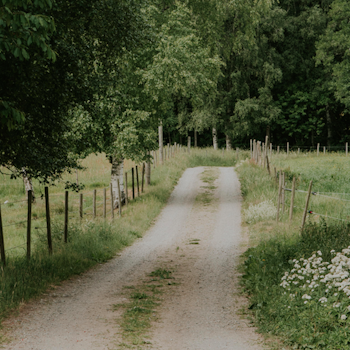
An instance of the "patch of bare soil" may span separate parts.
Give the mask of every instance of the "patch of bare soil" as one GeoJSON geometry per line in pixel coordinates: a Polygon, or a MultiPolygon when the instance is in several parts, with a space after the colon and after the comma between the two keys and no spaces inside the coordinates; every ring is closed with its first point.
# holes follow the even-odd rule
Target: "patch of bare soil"
{"type": "Polygon", "coordinates": [[[78,277],[64,283],[38,301],[33,302],[23,307],[19,315],[9,319],[3,324],[8,336],[11,340],[4,348],[9,349],[33,349],[38,350],[69,349],[116,349],[123,340],[117,320],[123,310],[114,311],[112,306],[126,301],[125,286],[137,285],[152,271],[161,266],[172,268],[176,284],[167,290],[162,296],[162,302],[158,314],[158,321],[154,325],[150,340],[152,348],[165,350],[200,349],[222,350],[226,349],[255,350],[263,349],[260,336],[249,326],[249,322],[240,317],[238,311],[244,304],[246,300],[237,294],[237,263],[242,247],[242,238],[240,218],[240,196],[239,183],[233,168],[217,168],[217,178],[212,186],[200,180],[204,168],[199,167],[186,170],[157,221],[144,237],[122,252],[120,256],[78,277]]]}

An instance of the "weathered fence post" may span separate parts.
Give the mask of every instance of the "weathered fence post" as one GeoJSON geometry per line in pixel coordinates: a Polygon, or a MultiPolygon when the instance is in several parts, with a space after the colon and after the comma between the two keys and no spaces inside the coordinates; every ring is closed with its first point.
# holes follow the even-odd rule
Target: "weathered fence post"
{"type": "Polygon", "coordinates": [[[136,178],[137,190],[138,198],[140,195],[139,180],[138,166],[135,166],[136,174],[136,178]]]}
{"type": "Polygon", "coordinates": [[[287,157],[289,154],[289,142],[287,142],[287,157]]]}
{"type": "Polygon", "coordinates": [[[1,204],[0,206],[0,246],[1,260],[4,266],[6,266],[6,261],[5,252],[4,241],[3,228],[2,221],[1,208],[1,204]]]}
{"type": "Polygon", "coordinates": [[[311,193],[312,185],[312,179],[309,184],[309,187],[306,199],[305,208],[303,214],[301,228],[300,232],[301,234],[304,228],[305,223],[308,210],[308,207],[311,193]]]}
{"type": "Polygon", "coordinates": [[[292,185],[291,201],[290,208],[289,219],[290,223],[292,222],[293,212],[294,205],[295,191],[295,184],[296,180],[294,175],[292,185]]]}
{"type": "Polygon", "coordinates": [[[28,204],[27,219],[27,258],[29,261],[31,254],[31,229],[32,203],[32,191],[30,190],[28,191],[27,192],[27,200],[28,204]]]}
{"type": "Polygon", "coordinates": [[[266,162],[267,170],[270,176],[271,176],[271,174],[269,162],[268,155],[266,155],[266,162]]]}
{"type": "Polygon", "coordinates": [[[120,184],[119,179],[117,179],[117,183],[118,199],[118,205],[119,217],[121,217],[122,213],[122,208],[121,197],[120,184]]]}
{"type": "Polygon", "coordinates": [[[277,154],[279,154],[280,150],[280,146],[277,146],[277,154]]]}
{"type": "Polygon", "coordinates": [[[277,175],[277,171],[275,166],[274,168],[274,175],[276,183],[277,183],[278,180],[277,175]]]}
{"type": "Polygon", "coordinates": [[[283,172],[282,179],[282,215],[284,215],[285,207],[285,172],[283,172]]]}
{"type": "Polygon", "coordinates": [[[83,195],[81,192],[80,197],[79,210],[80,214],[80,218],[83,218],[83,195]]]}
{"type": "Polygon", "coordinates": [[[191,136],[188,136],[188,146],[187,144],[188,149],[188,153],[190,153],[191,143],[191,136]]]}
{"type": "Polygon", "coordinates": [[[269,154],[271,159],[272,153],[272,145],[273,147],[272,143],[269,143],[269,154]]]}
{"type": "Polygon", "coordinates": [[[132,168],[132,199],[135,199],[135,189],[134,174],[134,168],[132,168]]]}
{"type": "Polygon", "coordinates": [[[327,147],[323,146],[323,153],[326,154],[326,148],[327,147]]]}
{"type": "Polygon", "coordinates": [[[317,156],[319,156],[319,151],[320,145],[321,144],[317,143],[317,156]]]}
{"type": "Polygon", "coordinates": [[[250,152],[251,160],[253,157],[253,146],[252,139],[250,139],[250,152]]]}
{"type": "Polygon", "coordinates": [[[300,148],[298,148],[298,156],[300,153],[300,148]]]}
{"type": "Polygon", "coordinates": [[[143,163],[142,166],[142,172],[141,187],[141,193],[145,192],[144,191],[144,186],[145,170],[145,163],[143,163]]]}
{"type": "Polygon", "coordinates": [[[64,242],[67,243],[68,241],[68,216],[69,210],[68,203],[69,205],[68,199],[69,194],[68,191],[65,191],[65,201],[64,218],[64,242]]]}
{"type": "Polygon", "coordinates": [[[50,213],[49,200],[49,191],[48,187],[45,187],[45,200],[46,214],[47,232],[47,237],[49,254],[51,255],[52,253],[52,246],[51,227],[50,213]]]}
{"type": "Polygon", "coordinates": [[[346,144],[345,151],[347,157],[348,154],[348,142],[346,142],[346,144]]]}

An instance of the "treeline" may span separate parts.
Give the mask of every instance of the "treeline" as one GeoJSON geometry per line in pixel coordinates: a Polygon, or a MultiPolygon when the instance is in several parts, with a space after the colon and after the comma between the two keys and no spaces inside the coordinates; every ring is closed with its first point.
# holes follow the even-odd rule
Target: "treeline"
{"type": "Polygon", "coordinates": [[[348,109],[350,105],[350,26],[350,3],[345,0],[260,0],[189,0],[185,1],[163,0],[73,0],[1,0],[0,5],[0,162],[14,176],[36,177],[45,182],[59,178],[64,171],[79,168],[79,160],[91,152],[105,152],[112,162],[115,176],[120,176],[124,157],[147,162],[149,151],[156,149],[157,129],[161,123],[167,142],[187,142],[187,135],[198,136],[198,145],[237,146],[248,144],[250,138],[263,139],[267,133],[274,144],[311,145],[318,143],[336,145],[350,140],[350,125],[348,109]]]}

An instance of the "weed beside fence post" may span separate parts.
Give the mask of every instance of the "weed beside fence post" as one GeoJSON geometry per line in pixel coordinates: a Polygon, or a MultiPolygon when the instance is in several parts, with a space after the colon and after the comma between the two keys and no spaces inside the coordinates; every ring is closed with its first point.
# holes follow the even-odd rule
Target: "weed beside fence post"
{"type": "Polygon", "coordinates": [[[4,245],[3,226],[2,223],[1,208],[1,204],[0,207],[0,248],[1,260],[4,266],[6,266],[5,248],[4,245]]]}
{"type": "Polygon", "coordinates": [[[127,173],[125,173],[125,204],[127,207],[128,203],[128,188],[127,177],[127,173]]]}
{"type": "Polygon", "coordinates": [[[27,258],[29,261],[31,254],[31,222],[32,204],[32,191],[30,190],[28,191],[27,192],[27,202],[28,206],[27,217],[27,258]]]}
{"type": "Polygon", "coordinates": [[[290,208],[289,219],[290,223],[292,222],[293,212],[294,205],[295,191],[295,185],[296,179],[294,175],[292,183],[292,188],[291,201],[290,208]]]}
{"type": "Polygon", "coordinates": [[[104,188],[103,191],[103,218],[106,218],[106,196],[107,198],[106,193],[106,188],[104,188]]]}
{"type": "Polygon", "coordinates": [[[279,214],[280,208],[281,196],[282,180],[281,171],[279,171],[279,186],[278,191],[277,204],[277,208],[276,221],[278,224],[279,220],[279,214]]]}
{"type": "Polygon", "coordinates": [[[312,179],[309,184],[309,187],[307,195],[306,200],[305,208],[303,214],[301,227],[300,234],[303,231],[306,219],[306,214],[307,216],[309,202],[311,193],[312,185],[312,179]]]}
{"type": "Polygon", "coordinates": [[[97,218],[96,217],[96,191],[97,193],[96,189],[94,189],[93,194],[93,219],[97,218]]]}
{"type": "Polygon", "coordinates": [[[49,191],[48,187],[45,187],[45,200],[46,214],[47,232],[47,236],[48,244],[49,254],[52,255],[52,246],[51,227],[50,213],[49,200],[49,191]]]}
{"type": "Polygon", "coordinates": [[[64,242],[67,243],[68,241],[68,210],[69,212],[68,203],[68,191],[65,191],[65,201],[64,218],[64,242]]]}
{"type": "Polygon", "coordinates": [[[113,220],[114,216],[114,207],[113,192],[112,183],[110,183],[110,189],[111,205],[111,217],[113,220]]]}
{"type": "Polygon", "coordinates": [[[122,207],[121,201],[121,197],[120,184],[119,179],[117,179],[117,183],[118,199],[118,206],[119,216],[120,218],[122,214],[122,210],[121,205],[122,207]]]}
{"type": "Polygon", "coordinates": [[[136,174],[136,178],[137,190],[138,198],[140,195],[139,180],[138,166],[135,166],[136,174]]]}
{"type": "Polygon", "coordinates": [[[79,208],[80,214],[80,218],[83,218],[83,195],[81,192],[80,197],[80,203],[79,208]]]}

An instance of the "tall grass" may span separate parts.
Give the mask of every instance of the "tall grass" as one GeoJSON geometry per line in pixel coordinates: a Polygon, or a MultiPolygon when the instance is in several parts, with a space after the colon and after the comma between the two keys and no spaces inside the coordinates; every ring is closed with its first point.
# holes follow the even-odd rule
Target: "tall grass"
{"type": "MultiPolygon", "coordinates": [[[[185,169],[194,166],[234,166],[237,160],[234,152],[225,152],[209,150],[192,150],[190,154],[182,152],[177,154],[174,158],[166,161],[164,165],[152,168],[151,185],[145,188],[145,193],[131,201],[127,207],[123,207],[123,213],[122,218],[109,219],[105,221],[100,218],[93,220],[91,216],[85,216],[83,220],[71,220],[69,228],[69,241],[66,245],[63,241],[63,224],[62,207],[63,191],[63,187],[57,186],[53,192],[60,200],[52,201],[53,223],[53,253],[51,257],[47,251],[44,225],[35,220],[33,226],[38,226],[35,237],[36,243],[30,261],[26,260],[24,250],[18,250],[16,254],[7,254],[7,267],[1,266],[0,282],[1,286],[0,303],[0,320],[21,303],[40,294],[52,285],[73,275],[79,274],[98,263],[105,262],[126,246],[131,244],[137,237],[141,237],[150,226],[166,203],[175,185],[185,169]]],[[[95,183],[108,184],[110,170],[102,155],[89,157],[98,161],[89,165],[95,169],[86,169],[86,184],[90,186],[95,183]]],[[[13,206],[3,213],[4,217],[12,215],[11,220],[19,221],[25,219],[25,206],[23,208],[13,206]]],[[[25,224],[22,232],[12,232],[10,237],[8,229],[4,228],[7,246],[24,241],[25,224]]],[[[44,219],[45,211],[40,199],[33,207],[33,216],[36,212],[39,219],[44,219]]],[[[14,190],[10,195],[16,198],[18,190],[14,190]]],[[[79,180],[83,182],[85,177],[83,172],[79,180]]]]}

